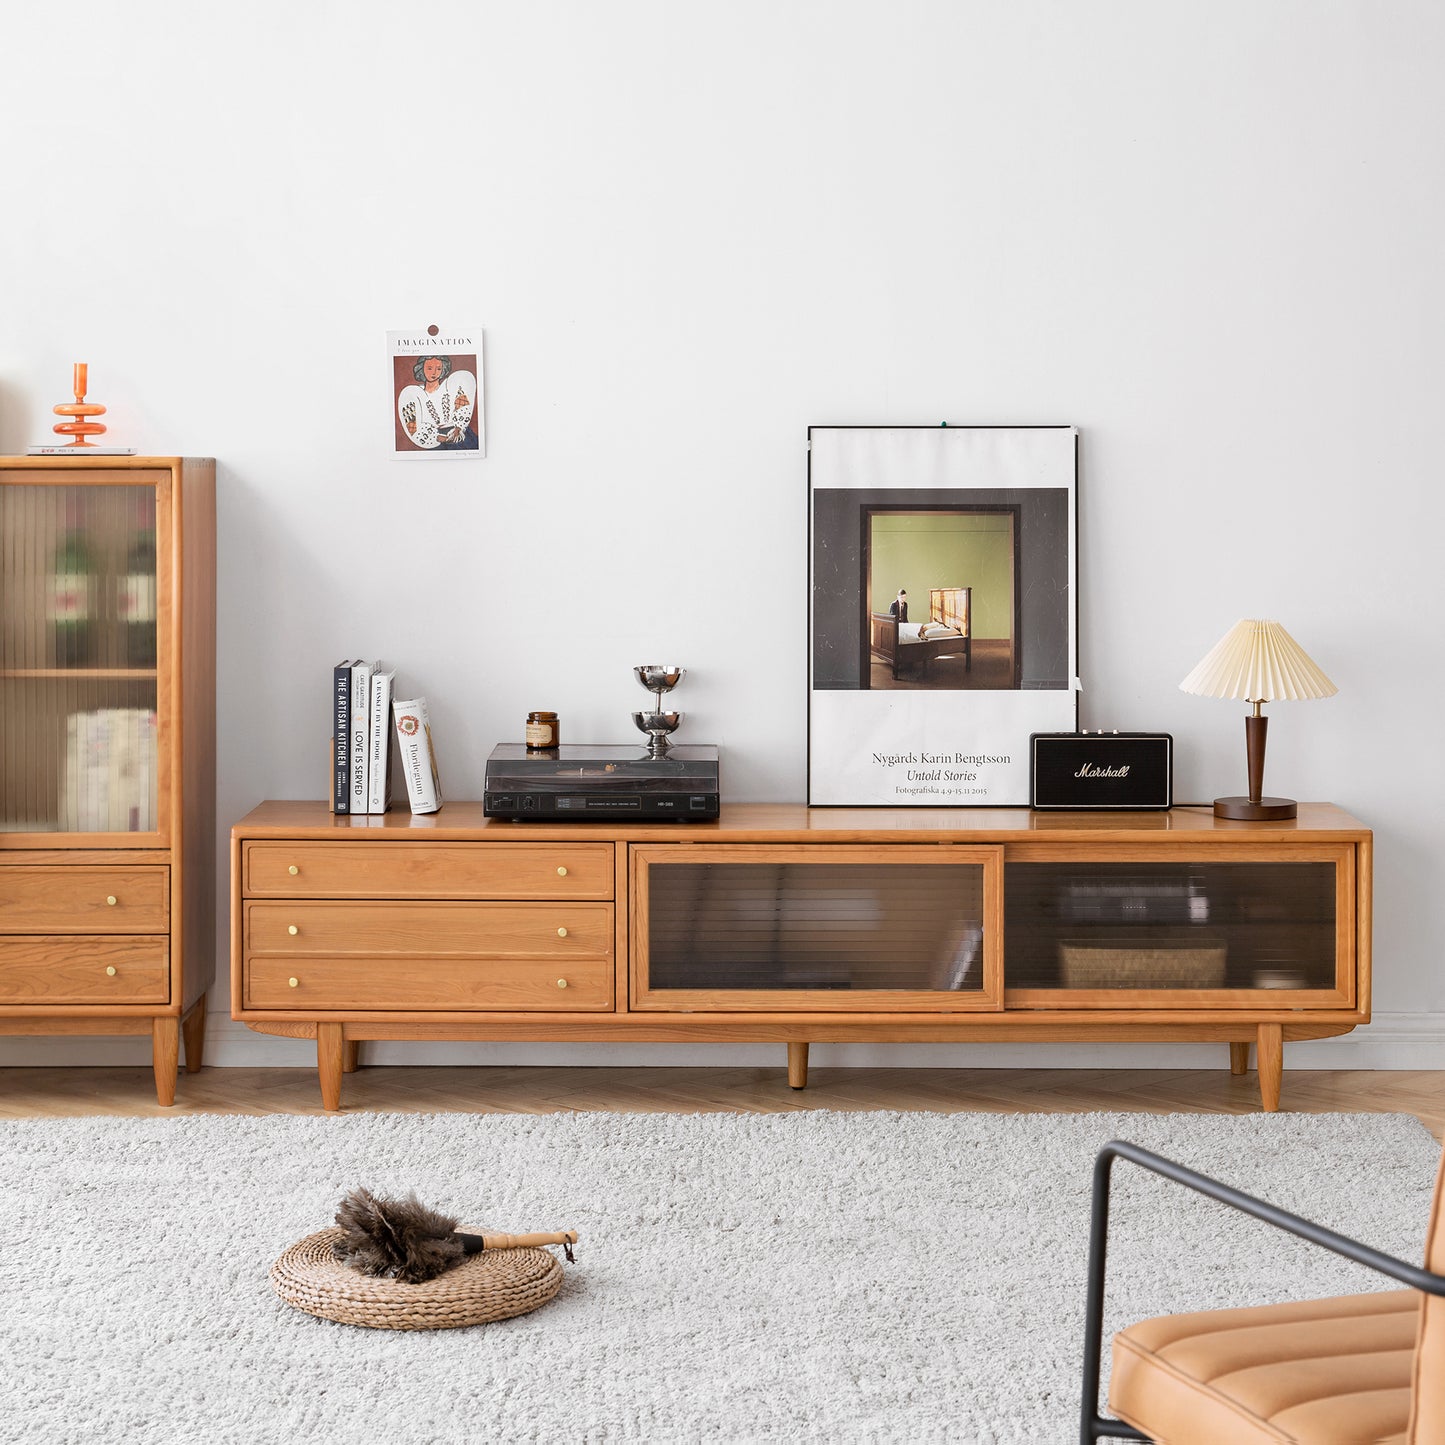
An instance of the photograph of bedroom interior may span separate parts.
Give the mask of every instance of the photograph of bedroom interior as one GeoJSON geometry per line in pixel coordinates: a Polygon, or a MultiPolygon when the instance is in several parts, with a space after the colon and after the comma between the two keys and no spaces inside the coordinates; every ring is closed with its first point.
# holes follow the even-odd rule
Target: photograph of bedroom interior
{"type": "Polygon", "coordinates": [[[825,690],[980,691],[1059,691],[1067,687],[1072,593],[1069,545],[1069,493],[1063,487],[989,488],[962,486],[909,489],[819,487],[814,490],[814,687],[825,690]]]}
{"type": "Polygon", "coordinates": [[[865,595],[869,600],[869,663],[863,686],[871,688],[1017,688],[1019,683],[1016,618],[1016,511],[957,509],[930,511],[897,511],[866,508],[865,595]],[[927,587],[902,588],[889,599],[887,577],[925,578],[927,587]]]}

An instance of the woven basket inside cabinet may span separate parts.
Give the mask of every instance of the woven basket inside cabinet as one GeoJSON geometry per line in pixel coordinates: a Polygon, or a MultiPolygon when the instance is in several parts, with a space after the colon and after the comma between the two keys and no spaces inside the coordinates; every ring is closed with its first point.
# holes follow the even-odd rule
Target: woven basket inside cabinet
{"type": "Polygon", "coordinates": [[[367,1276],[336,1259],[331,1248],[343,1231],[328,1227],[287,1248],[271,1268],[269,1280],[280,1298],[301,1311],[343,1323],[378,1329],[411,1330],[456,1328],[507,1318],[532,1311],[555,1297],[564,1274],[559,1259],[543,1248],[488,1250],[469,1256],[434,1279],[416,1285],[367,1276]]]}

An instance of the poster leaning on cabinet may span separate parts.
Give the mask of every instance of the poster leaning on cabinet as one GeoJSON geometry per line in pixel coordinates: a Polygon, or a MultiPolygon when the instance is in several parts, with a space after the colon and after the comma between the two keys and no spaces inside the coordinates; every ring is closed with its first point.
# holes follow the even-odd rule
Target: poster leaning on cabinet
{"type": "Polygon", "coordinates": [[[943,426],[815,426],[809,428],[809,650],[808,799],[811,805],[1026,806],[1029,801],[1029,740],[1032,733],[1074,731],[1077,726],[1077,432],[1072,426],[943,426]]]}

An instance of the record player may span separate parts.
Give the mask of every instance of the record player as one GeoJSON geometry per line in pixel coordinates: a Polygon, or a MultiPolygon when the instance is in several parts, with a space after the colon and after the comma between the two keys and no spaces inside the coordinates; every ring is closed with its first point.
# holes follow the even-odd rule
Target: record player
{"type": "Polygon", "coordinates": [[[510,743],[496,745],[486,762],[483,816],[513,820],[592,820],[619,817],[650,819],[677,818],[707,821],[719,817],[719,754],[715,745],[672,745],[660,753],[645,745],[565,745],[541,751],[510,743]]]}

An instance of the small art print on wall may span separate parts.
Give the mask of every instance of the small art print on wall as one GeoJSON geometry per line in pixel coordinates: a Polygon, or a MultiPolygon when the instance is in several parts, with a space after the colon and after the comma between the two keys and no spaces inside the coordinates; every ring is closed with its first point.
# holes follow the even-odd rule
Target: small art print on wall
{"type": "Polygon", "coordinates": [[[810,657],[808,799],[813,805],[1026,806],[1029,801],[1029,737],[1034,732],[1073,732],[1077,721],[1076,440],[1074,427],[847,427],[809,428],[810,554],[810,657]]]}
{"type": "Polygon", "coordinates": [[[485,455],[482,331],[466,327],[448,327],[434,324],[406,331],[387,332],[391,362],[393,453],[396,458],[424,460],[485,455]]]}

